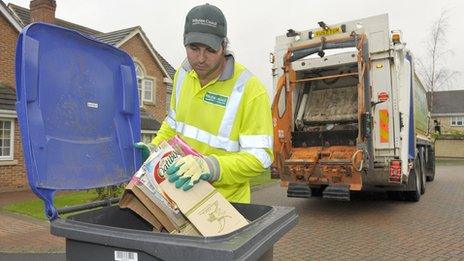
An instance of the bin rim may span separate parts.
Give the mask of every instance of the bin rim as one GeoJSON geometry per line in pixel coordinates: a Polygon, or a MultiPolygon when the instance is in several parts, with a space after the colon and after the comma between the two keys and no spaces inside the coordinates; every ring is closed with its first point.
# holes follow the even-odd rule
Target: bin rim
{"type": "MultiPolygon", "coordinates": [[[[144,252],[162,259],[166,258],[164,250],[171,248],[181,248],[192,251],[191,260],[201,260],[205,256],[193,256],[199,253],[193,249],[205,251],[217,251],[222,252],[225,260],[254,260],[271,247],[286,233],[292,229],[297,223],[298,215],[294,207],[269,206],[271,209],[261,217],[253,221],[248,225],[240,229],[224,235],[211,237],[207,237],[183,235],[175,235],[164,233],[129,229],[93,224],[75,220],[59,218],[51,222],[51,233],[55,235],[65,237],[69,240],[81,241],[95,244],[108,245],[115,247],[128,249],[144,252]]],[[[251,208],[255,206],[253,204],[249,204],[251,208]]],[[[177,259],[171,256],[170,259],[177,259]]],[[[171,251],[166,250],[172,255],[171,251]]]]}

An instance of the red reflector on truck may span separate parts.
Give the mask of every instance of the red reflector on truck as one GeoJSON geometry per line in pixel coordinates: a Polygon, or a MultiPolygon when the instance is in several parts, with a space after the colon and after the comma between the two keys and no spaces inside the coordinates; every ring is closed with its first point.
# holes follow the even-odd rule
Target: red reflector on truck
{"type": "Polygon", "coordinates": [[[378,93],[378,99],[380,102],[384,102],[388,100],[389,99],[389,95],[388,92],[384,91],[382,91],[378,93]]]}
{"type": "Polygon", "coordinates": [[[390,170],[389,181],[391,182],[400,183],[401,181],[401,161],[399,160],[392,160],[390,163],[390,170]]]}

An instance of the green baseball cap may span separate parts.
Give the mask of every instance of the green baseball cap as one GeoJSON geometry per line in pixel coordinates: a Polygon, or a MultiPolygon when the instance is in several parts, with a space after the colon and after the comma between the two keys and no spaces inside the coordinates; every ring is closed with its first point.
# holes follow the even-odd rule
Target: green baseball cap
{"type": "Polygon", "coordinates": [[[198,43],[206,45],[216,50],[219,50],[222,42],[227,35],[227,23],[224,15],[218,7],[208,4],[193,7],[189,12],[186,17],[184,29],[184,46],[194,43],[198,43]]]}

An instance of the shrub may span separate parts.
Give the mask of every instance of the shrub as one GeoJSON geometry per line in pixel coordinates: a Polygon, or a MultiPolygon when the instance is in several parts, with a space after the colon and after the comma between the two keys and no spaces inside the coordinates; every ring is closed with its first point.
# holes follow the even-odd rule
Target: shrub
{"type": "Polygon", "coordinates": [[[97,196],[96,200],[102,200],[110,198],[119,197],[121,196],[124,191],[125,185],[127,184],[118,184],[120,185],[115,185],[97,188],[95,189],[97,194],[97,196]]]}

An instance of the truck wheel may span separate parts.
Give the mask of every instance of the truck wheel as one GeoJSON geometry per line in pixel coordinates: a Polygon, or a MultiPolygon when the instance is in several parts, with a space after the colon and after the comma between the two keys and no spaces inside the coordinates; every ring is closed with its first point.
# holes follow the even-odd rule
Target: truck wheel
{"type": "Polygon", "coordinates": [[[430,163],[430,169],[429,167],[427,173],[428,175],[426,177],[426,181],[433,181],[435,177],[435,157],[434,150],[431,150],[430,153],[429,157],[430,163]]]}
{"type": "Polygon", "coordinates": [[[415,202],[419,202],[421,195],[421,181],[420,164],[417,158],[414,162],[414,169],[411,170],[408,183],[412,185],[413,185],[413,190],[404,192],[407,200],[415,202]]]}
{"type": "Polygon", "coordinates": [[[425,193],[426,187],[426,173],[425,156],[425,151],[424,147],[421,147],[420,150],[420,159],[419,157],[420,165],[420,177],[421,183],[420,193],[423,194],[425,193]]]}

